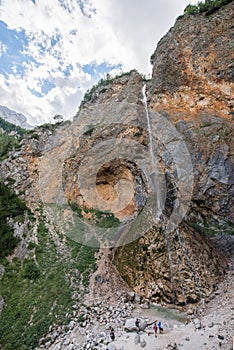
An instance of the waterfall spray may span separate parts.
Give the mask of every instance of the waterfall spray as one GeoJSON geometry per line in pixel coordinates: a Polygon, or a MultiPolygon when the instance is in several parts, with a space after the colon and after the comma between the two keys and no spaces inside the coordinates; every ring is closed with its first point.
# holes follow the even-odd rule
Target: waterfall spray
{"type": "Polygon", "coordinates": [[[167,232],[166,225],[164,228],[164,218],[161,214],[163,209],[162,198],[160,188],[159,174],[158,170],[157,161],[154,156],[153,143],[152,132],[149,114],[146,95],[146,86],[145,83],[142,89],[143,101],[145,107],[145,111],[149,136],[149,147],[150,155],[151,175],[151,179],[153,188],[156,194],[157,208],[157,214],[155,219],[161,221],[162,225],[162,230],[164,237],[166,245],[168,257],[169,267],[170,272],[171,286],[173,298],[173,303],[175,303],[175,292],[173,284],[173,268],[171,248],[170,239],[167,232]]]}
{"type": "Polygon", "coordinates": [[[159,173],[158,169],[157,162],[154,156],[153,145],[152,131],[151,128],[150,120],[147,103],[146,92],[146,87],[145,83],[142,89],[143,101],[145,109],[148,130],[149,136],[149,146],[150,156],[151,174],[150,178],[151,176],[152,185],[154,189],[156,194],[157,206],[157,212],[156,219],[159,219],[162,213],[162,202],[160,188],[159,173]]]}

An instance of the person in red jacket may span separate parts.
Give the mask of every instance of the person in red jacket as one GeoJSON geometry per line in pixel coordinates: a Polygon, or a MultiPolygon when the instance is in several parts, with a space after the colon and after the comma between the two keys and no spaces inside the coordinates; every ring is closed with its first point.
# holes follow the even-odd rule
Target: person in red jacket
{"type": "Polygon", "coordinates": [[[156,320],[153,325],[153,328],[154,332],[156,338],[157,336],[157,331],[158,329],[157,324],[157,320],[156,320]]]}

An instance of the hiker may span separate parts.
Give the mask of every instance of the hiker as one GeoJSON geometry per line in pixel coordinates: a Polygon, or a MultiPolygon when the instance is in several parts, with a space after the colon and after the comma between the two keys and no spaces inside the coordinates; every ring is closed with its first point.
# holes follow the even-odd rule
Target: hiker
{"type": "Polygon", "coordinates": [[[135,326],[136,326],[138,330],[136,331],[139,332],[140,327],[139,329],[140,324],[140,320],[137,318],[135,322],[135,326]]]}
{"type": "Polygon", "coordinates": [[[156,338],[157,336],[157,331],[158,329],[157,324],[157,320],[156,320],[153,325],[153,328],[154,332],[156,338]]]}
{"type": "Polygon", "coordinates": [[[115,339],[115,335],[113,327],[110,327],[110,337],[113,342],[115,339]]]}
{"type": "Polygon", "coordinates": [[[163,333],[163,326],[161,321],[159,321],[158,324],[159,333],[163,333]]]}

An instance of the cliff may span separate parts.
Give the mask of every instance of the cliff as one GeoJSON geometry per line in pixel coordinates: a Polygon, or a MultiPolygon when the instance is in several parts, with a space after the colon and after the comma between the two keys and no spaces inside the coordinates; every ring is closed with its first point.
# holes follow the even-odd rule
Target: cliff
{"type": "Polygon", "coordinates": [[[164,109],[170,112],[173,117],[179,119],[182,113],[184,119],[191,119],[195,122],[196,118],[204,111],[213,115],[231,121],[233,118],[233,85],[234,75],[233,52],[233,2],[223,7],[218,11],[208,16],[204,14],[196,15],[185,15],[177,19],[176,23],[160,41],[155,51],[151,57],[151,62],[153,66],[149,100],[150,100],[150,107],[155,110],[164,109]]]}
{"type": "MultiPolygon", "coordinates": [[[[109,258],[127,285],[137,293],[151,301],[172,303],[182,305],[208,298],[225,272],[228,261],[228,249],[224,251],[219,238],[233,233],[234,218],[233,201],[233,76],[232,19],[234,7],[232,2],[211,15],[184,16],[176,21],[175,25],[161,41],[151,58],[153,76],[148,81],[135,71],[102,82],[87,93],[73,122],[58,123],[54,126],[42,126],[30,132],[22,142],[20,151],[13,152],[0,164],[1,180],[16,191],[26,202],[38,220],[42,217],[47,226],[48,246],[53,241],[64,265],[76,254],[68,246],[69,240],[95,250],[108,251],[104,258],[109,258]]],[[[94,296],[99,297],[105,284],[115,293],[119,286],[111,285],[108,274],[98,275],[103,281],[102,288],[97,280],[93,279],[94,296]]],[[[27,250],[31,239],[28,235],[22,249],[16,252],[22,259],[30,254],[37,260],[37,249],[27,250]]],[[[78,284],[84,285],[84,277],[74,278],[77,272],[73,264],[71,270],[74,276],[69,278],[74,291],[78,284]]],[[[80,271],[89,271],[79,262],[80,271]]],[[[37,244],[36,232],[32,241],[37,244]]],[[[76,255],[86,258],[88,253],[76,255]]]]}
{"type": "MultiPolygon", "coordinates": [[[[189,265],[190,279],[197,273],[201,291],[206,284],[206,291],[213,286],[207,286],[212,281],[211,274],[216,274],[215,269],[211,273],[199,252],[201,248],[198,242],[202,238],[202,250],[205,254],[205,235],[233,233],[233,110],[234,87],[233,82],[233,29],[232,25],[233,11],[233,2],[210,16],[200,15],[193,16],[186,15],[178,19],[175,25],[159,43],[151,58],[151,62],[153,66],[152,78],[147,84],[147,91],[148,105],[153,113],[164,114],[168,120],[182,136],[188,148],[193,166],[193,194],[191,198],[189,209],[184,219],[189,226],[180,225],[181,233],[185,240],[181,244],[181,238],[175,234],[170,236],[170,248],[174,254],[171,265],[171,269],[182,264],[177,274],[173,271],[174,281],[177,285],[177,292],[183,284],[185,289],[181,288],[181,295],[188,295],[189,283],[185,282],[184,276],[189,273],[183,265],[189,265]],[[203,235],[191,242],[194,232],[191,226],[203,235]],[[189,264],[189,258],[193,261],[193,265],[189,264]],[[200,282],[203,274],[204,281],[200,282]],[[195,252],[191,252],[196,245],[195,252]],[[194,256],[197,261],[194,265],[194,256]],[[207,272],[201,273],[204,268],[207,272]],[[181,260],[187,259],[187,263],[181,260]]],[[[129,246],[118,249],[115,259],[117,265],[122,275],[135,290],[149,297],[154,297],[159,300],[165,295],[165,284],[170,291],[174,288],[167,283],[159,284],[155,282],[155,274],[160,281],[165,280],[165,268],[167,263],[160,254],[154,253],[155,246],[153,242],[158,240],[156,246],[165,252],[168,248],[164,246],[162,237],[155,230],[140,240],[138,245],[133,244],[129,246]],[[127,263],[131,254],[131,266],[127,263]]],[[[166,165],[166,174],[170,180],[168,186],[171,192],[168,198],[168,206],[173,208],[173,190],[175,195],[174,179],[170,157],[165,151],[160,153],[160,162],[166,165]]],[[[209,261],[214,261],[210,256],[209,261]]]]}

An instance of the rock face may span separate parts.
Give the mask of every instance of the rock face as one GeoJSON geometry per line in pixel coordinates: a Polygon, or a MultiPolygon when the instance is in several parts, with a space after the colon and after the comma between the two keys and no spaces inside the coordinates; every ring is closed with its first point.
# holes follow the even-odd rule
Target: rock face
{"type": "Polygon", "coordinates": [[[158,45],[156,50],[151,57],[151,62],[153,66],[152,80],[150,86],[150,104],[152,108],[161,109],[165,109],[175,116],[185,112],[190,114],[190,118],[196,118],[197,114],[203,111],[229,119],[232,119],[233,113],[233,85],[234,77],[233,54],[232,33],[233,3],[228,4],[210,16],[201,15],[197,16],[186,15],[176,21],[175,25],[161,40],[158,45]]]}
{"type": "MultiPolygon", "coordinates": [[[[118,249],[116,253],[116,263],[121,273],[135,291],[152,299],[160,300],[162,295],[165,301],[165,295],[169,296],[168,302],[174,298],[180,303],[186,297],[187,301],[196,301],[198,294],[205,296],[210,293],[213,287],[211,281],[219,269],[219,261],[211,257],[210,253],[217,257],[203,234],[227,233],[233,232],[233,178],[233,99],[234,95],[232,49],[231,45],[232,31],[231,20],[234,8],[232,3],[210,16],[185,16],[177,20],[176,24],[159,43],[157,48],[151,58],[153,69],[152,79],[147,83],[148,96],[148,106],[155,112],[163,113],[167,112],[167,118],[176,128],[186,142],[193,165],[193,194],[185,221],[202,233],[200,238],[189,225],[182,225],[167,238],[167,245],[161,231],[155,229],[144,236],[138,242],[118,249]],[[208,255],[211,259],[212,263],[208,272],[206,265],[208,255]],[[190,254],[200,258],[195,262],[190,254]],[[166,250],[170,258],[165,260],[166,250]],[[205,241],[209,245],[205,249],[205,241]],[[166,282],[171,279],[171,284],[166,282]],[[157,253],[153,254],[154,248],[157,253]],[[201,245],[199,249],[199,240],[201,245]]],[[[161,152],[161,162],[166,164],[166,174],[170,180],[168,188],[170,194],[167,198],[168,208],[173,207],[173,192],[175,196],[174,178],[168,153],[161,152]]]]}
{"type": "Polygon", "coordinates": [[[46,208],[47,219],[61,233],[68,236],[79,243],[111,249],[112,261],[122,277],[137,294],[156,302],[164,301],[181,305],[207,297],[213,290],[225,267],[226,259],[208,234],[221,233],[230,233],[233,228],[233,129],[232,116],[233,76],[231,56],[231,16],[233,12],[233,2],[210,16],[186,16],[177,20],[175,26],[160,42],[151,59],[153,66],[152,80],[145,81],[136,70],[99,85],[92,93],[87,94],[73,123],[63,123],[54,130],[37,129],[24,140],[20,151],[1,163],[0,170],[5,182],[12,177],[15,181],[13,187],[22,194],[33,211],[42,200],[46,208]],[[142,89],[146,84],[146,97],[142,89]]]}

